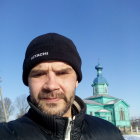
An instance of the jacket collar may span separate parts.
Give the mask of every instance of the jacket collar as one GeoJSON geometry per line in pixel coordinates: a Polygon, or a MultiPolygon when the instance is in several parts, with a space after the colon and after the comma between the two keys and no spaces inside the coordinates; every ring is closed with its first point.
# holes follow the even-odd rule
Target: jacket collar
{"type": "MultiPolygon", "coordinates": [[[[49,115],[45,114],[38,109],[35,105],[33,105],[30,99],[30,96],[28,96],[27,100],[31,108],[29,110],[27,114],[27,116],[33,120],[35,122],[43,129],[49,134],[52,134],[59,138],[64,136],[67,127],[68,119],[67,117],[62,117],[54,115],[49,115]]],[[[74,102],[72,106],[72,113],[75,118],[73,121],[73,126],[72,131],[73,133],[77,133],[81,131],[82,121],[83,121],[86,109],[86,107],[83,101],[77,96],[75,96],[75,98],[74,102]]]]}

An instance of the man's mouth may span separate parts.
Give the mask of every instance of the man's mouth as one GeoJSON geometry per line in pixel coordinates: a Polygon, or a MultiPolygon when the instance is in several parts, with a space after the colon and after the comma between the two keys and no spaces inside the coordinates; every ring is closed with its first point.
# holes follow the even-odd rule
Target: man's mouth
{"type": "Polygon", "coordinates": [[[48,103],[55,103],[61,100],[61,98],[42,98],[42,100],[46,101],[48,103]]]}

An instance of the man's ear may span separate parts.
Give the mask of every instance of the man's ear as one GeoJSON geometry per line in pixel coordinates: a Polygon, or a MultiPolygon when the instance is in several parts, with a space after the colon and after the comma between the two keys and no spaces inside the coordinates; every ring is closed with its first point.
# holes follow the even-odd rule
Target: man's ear
{"type": "Polygon", "coordinates": [[[76,88],[77,88],[79,83],[78,82],[77,80],[76,82],[76,88]]]}

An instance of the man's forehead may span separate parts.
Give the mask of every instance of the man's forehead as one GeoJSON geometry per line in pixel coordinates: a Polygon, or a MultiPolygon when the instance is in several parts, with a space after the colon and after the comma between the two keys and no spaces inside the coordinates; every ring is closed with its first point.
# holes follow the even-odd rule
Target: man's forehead
{"type": "Polygon", "coordinates": [[[41,70],[46,69],[53,69],[57,70],[66,69],[70,68],[68,69],[73,69],[70,65],[64,62],[58,61],[46,61],[48,62],[44,62],[37,64],[34,68],[33,66],[32,70],[36,70],[43,69],[41,70]]]}

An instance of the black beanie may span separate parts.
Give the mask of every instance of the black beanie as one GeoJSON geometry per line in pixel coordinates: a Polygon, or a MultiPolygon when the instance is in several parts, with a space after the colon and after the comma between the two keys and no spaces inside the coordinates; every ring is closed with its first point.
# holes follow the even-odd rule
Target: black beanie
{"type": "Polygon", "coordinates": [[[81,65],[81,59],[75,46],[73,42],[68,38],[59,34],[55,33],[49,33],[37,37],[31,41],[27,48],[25,55],[25,58],[23,64],[23,72],[22,79],[23,77],[23,82],[27,87],[28,85],[28,77],[30,72],[33,67],[42,62],[53,60],[65,62],[71,66],[72,66],[76,73],[77,73],[78,81],[79,82],[80,82],[82,78],[81,65]]]}

